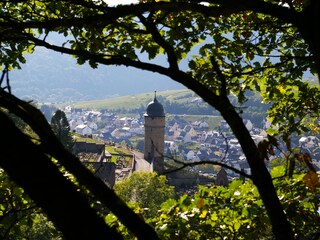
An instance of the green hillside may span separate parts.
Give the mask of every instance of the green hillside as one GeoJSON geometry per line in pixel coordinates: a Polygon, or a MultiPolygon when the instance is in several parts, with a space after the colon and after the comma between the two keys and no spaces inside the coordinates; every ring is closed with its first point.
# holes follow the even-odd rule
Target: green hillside
{"type": "MultiPolygon", "coordinates": [[[[164,108],[167,116],[182,116],[192,118],[192,116],[199,120],[199,116],[206,117],[211,117],[203,120],[211,122],[210,126],[215,126],[220,120],[220,114],[213,108],[202,100],[199,96],[189,89],[182,89],[180,90],[170,90],[157,92],[157,98],[164,108]]],[[[101,100],[97,100],[78,102],[72,106],[76,108],[87,109],[98,109],[96,110],[106,109],[123,114],[135,114],[144,112],[148,103],[154,99],[154,92],[149,92],[149,93],[111,98],[101,100]]],[[[261,99],[257,94],[247,93],[248,100],[243,105],[239,104],[236,98],[232,97],[235,107],[241,107],[242,111],[242,117],[250,120],[255,123],[256,126],[260,126],[266,117],[266,113],[269,106],[261,103],[261,99]]]]}
{"type": "MultiPolygon", "coordinates": [[[[136,95],[124,96],[112,98],[99,100],[85,101],[75,103],[74,106],[75,108],[90,109],[107,109],[111,110],[120,109],[124,109],[130,111],[130,109],[136,109],[142,106],[146,106],[149,102],[153,100],[154,96],[153,92],[149,93],[145,93],[136,95]]],[[[157,92],[157,98],[159,99],[163,98],[171,102],[176,102],[182,104],[189,102],[197,96],[191,91],[187,89],[180,90],[169,90],[165,91],[157,92]]]]}

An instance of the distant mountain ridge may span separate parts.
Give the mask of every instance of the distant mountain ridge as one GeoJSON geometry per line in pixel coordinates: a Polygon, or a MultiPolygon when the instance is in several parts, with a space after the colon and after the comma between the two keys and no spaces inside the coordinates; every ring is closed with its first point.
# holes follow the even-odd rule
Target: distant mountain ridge
{"type": "Polygon", "coordinates": [[[156,74],[127,67],[101,66],[97,69],[93,69],[86,65],[80,66],[76,64],[76,60],[70,56],[58,53],[42,48],[38,48],[34,53],[26,56],[27,60],[26,64],[22,65],[22,70],[13,70],[10,74],[12,93],[21,98],[31,100],[42,103],[60,103],[99,99],[103,99],[111,97],[137,94],[147,92],[159,91],[185,88],[180,84],[166,77],[156,74]]]}
{"type": "MultiPolygon", "coordinates": [[[[165,76],[158,74],[122,66],[108,66],[100,65],[97,69],[93,69],[86,64],[81,66],[77,65],[76,60],[71,56],[55,52],[39,46],[34,53],[26,56],[27,63],[22,65],[22,70],[15,70],[10,73],[11,85],[13,94],[21,98],[35,101],[41,103],[55,103],[74,102],[90,100],[103,99],[118,96],[132,95],[149,92],[169,90],[186,89],[183,85],[172,80],[165,76]]],[[[163,55],[156,58],[155,62],[164,66],[167,64],[166,60],[163,55]]],[[[57,35],[51,35],[49,41],[61,43],[61,36],[57,35]]],[[[182,69],[188,69],[186,58],[180,64],[182,69]]],[[[304,77],[313,78],[310,73],[306,73],[304,77]]],[[[142,54],[141,59],[146,58],[142,54]]]]}

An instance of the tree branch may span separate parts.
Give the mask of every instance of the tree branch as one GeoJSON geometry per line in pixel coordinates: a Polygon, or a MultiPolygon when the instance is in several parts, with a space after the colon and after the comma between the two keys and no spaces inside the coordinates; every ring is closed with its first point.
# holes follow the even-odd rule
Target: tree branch
{"type": "Polygon", "coordinates": [[[3,17],[4,21],[0,22],[0,28],[11,28],[16,30],[19,29],[30,29],[44,28],[50,30],[63,27],[68,28],[75,26],[79,27],[103,25],[111,24],[118,19],[122,17],[131,16],[136,16],[141,15],[145,13],[160,10],[164,10],[172,12],[189,11],[202,13],[208,16],[219,16],[227,14],[230,15],[229,9],[223,9],[216,7],[209,7],[199,4],[194,4],[190,3],[188,4],[180,2],[158,2],[156,3],[146,3],[136,4],[114,7],[105,7],[104,12],[106,13],[96,13],[91,16],[81,17],[76,17],[53,19],[38,21],[33,20],[21,22],[22,21],[11,19],[13,18],[7,19],[3,17]]]}
{"type": "Polygon", "coordinates": [[[88,239],[93,238],[99,239],[111,237],[117,239],[121,239],[121,237],[117,232],[106,225],[104,221],[90,206],[88,202],[72,183],[64,177],[51,160],[41,149],[40,145],[35,145],[27,136],[20,132],[4,113],[0,111],[1,121],[0,126],[6,140],[2,144],[0,163],[1,166],[14,181],[25,189],[26,193],[46,212],[49,217],[64,234],[67,239],[79,239],[84,238],[88,239]],[[28,160],[24,156],[29,156],[28,160]],[[90,222],[85,220],[90,218],[90,222]],[[87,231],[88,227],[91,231],[87,231]]]}
{"type": "Polygon", "coordinates": [[[167,54],[168,58],[169,67],[174,70],[179,70],[177,57],[176,56],[175,51],[172,45],[166,42],[159,32],[155,24],[150,22],[150,21],[141,15],[138,16],[140,20],[145,26],[147,30],[152,36],[155,42],[164,49],[167,54]]]}
{"type": "Polygon", "coordinates": [[[252,179],[252,175],[247,174],[244,172],[228,165],[220,162],[218,161],[208,160],[197,162],[188,162],[180,161],[176,159],[174,159],[174,161],[180,164],[182,164],[182,166],[174,169],[163,172],[162,174],[166,174],[176,172],[181,170],[187,167],[191,166],[195,166],[199,165],[208,164],[217,165],[228,169],[234,171],[234,172],[243,176],[247,178],[252,179]]]}
{"type": "MultiPolygon", "coordinates": [[[[277,4],[268,2],[261,0],[208,0],[207,2],[214,4],[218,4],[221,8],[226,8],[230,10],[230,11],[235,10],[233,11],[238,10],[238,12],[243,11],[251,11],[266,14],[277,18],[289,23],[292,23],[296,25],[301,19],[299,19],[299,17],[300,13],[299,13],[293,9],[288,8],[277,4]]],[[[237,12],[232,12],[235,13],[237,12]]]]}
{"type": "Polygon", "coordinates": [[[223,96],[228,96],[227,89],[227,83],[226,79],[221,70],[219,66],[214,57],[215,56],[211,56],[210,59],[213,69],[216,73],[221,83],[221,87],[220,88],[222,97],[223,96]]]}

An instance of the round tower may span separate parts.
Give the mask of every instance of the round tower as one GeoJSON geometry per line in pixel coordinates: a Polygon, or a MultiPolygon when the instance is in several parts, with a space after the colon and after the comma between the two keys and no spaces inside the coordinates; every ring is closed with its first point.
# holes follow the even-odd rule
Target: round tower
{"type": "Polygon", "coordinates": [[[163,107],[161,103],[159,103],[156,97],[156,91],[155,96],[153,101],[148,104],[146,114],[145,112],[144,119],[145,123],[144,125],[145,129],[144,150],[144,157],[151,165],[151,170],[160,173],[164,171],[164,144],[165,122],[165,116],[163,107]]]}

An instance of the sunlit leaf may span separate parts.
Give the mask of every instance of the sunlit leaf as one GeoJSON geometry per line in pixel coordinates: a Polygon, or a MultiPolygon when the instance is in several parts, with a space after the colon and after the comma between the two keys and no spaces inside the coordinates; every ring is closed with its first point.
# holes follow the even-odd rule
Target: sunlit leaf
{"type": "Polygon", "coordinates": [[[316,190],[319,186],[319,178],[317,174],[313,171],[309,171],[303,178],[303,180],[307,187],[309,187],[314,193],[316,190]]]}

